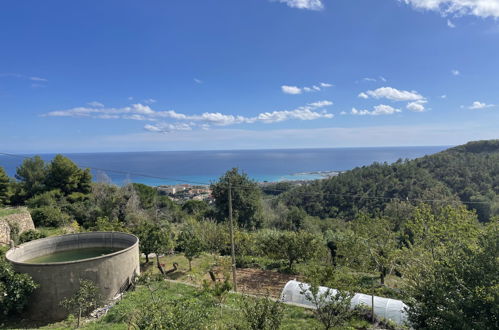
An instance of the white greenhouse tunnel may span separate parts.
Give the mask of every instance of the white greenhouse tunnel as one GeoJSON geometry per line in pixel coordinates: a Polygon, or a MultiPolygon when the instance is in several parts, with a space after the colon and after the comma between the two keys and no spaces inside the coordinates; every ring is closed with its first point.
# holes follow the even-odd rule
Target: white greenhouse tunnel
{"type": "MultiPolygon", "coordinates": [[[[382,297],[374,296],[374,314],[378,317],[388,319],[398,324],[405,324],[407,321],[406,309],[409,307],[401,301],[382,297]]],[[[299,282],[295,280],[290,280],[285,286],[281,295],[281,300],[286,303],[290,303],[302,306],[308,308],[315,308],[314,304],[306,299],[305,295],[301,293],[303,290],[308,291],[310,284],[299,282]]],[[[362,304],[372,309],[372,296],[360,293],[356,293],[351,301],[351,309],[362,304]]],[[[319,289],[319,294],[324,294],[327,290],[331,290],[332,295],[336,295],[337,290],[321,286],[319,289]]]]}

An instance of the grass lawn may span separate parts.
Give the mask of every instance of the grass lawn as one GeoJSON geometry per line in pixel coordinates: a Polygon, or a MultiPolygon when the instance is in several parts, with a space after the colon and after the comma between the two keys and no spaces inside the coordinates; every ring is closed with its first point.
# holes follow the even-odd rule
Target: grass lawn
{"type": "Polygon", "coordinates": [[[16,214],[21,213],[28,210],[25,208],[0,208],[0,218],[6,216],[13,214],[16,214]]]}

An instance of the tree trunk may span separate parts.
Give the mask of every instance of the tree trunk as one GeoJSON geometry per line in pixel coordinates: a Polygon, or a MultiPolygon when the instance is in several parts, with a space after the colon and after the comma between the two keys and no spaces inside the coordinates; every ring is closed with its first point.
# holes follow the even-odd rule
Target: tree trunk
{"type": "Polygon", "coordinates": [[[81,307],[80,306],[77,320],[77,328],[80,328],[80,322],[82,311],[81,307]]]}
{"type": "Polygon", "coordinates": [[[158,254],[156,253],[157,266],[159,270],[164,277],[165,273],[162,266],[161,265],[158,254]]]}
{"type": "Polygon", "coordinates": [[[146,260],[146,264],[150,263],[149,262],[149,254],[147,253],[145,253],[146,260]]]}
{"type": "Polygon", "coordinates": [[[380,273],[380,281],[381,285],[384,285],[385,284],[385,280],[386,274],[387,273],[385,268],[383,268],[380,273]]]}
{"type": "Polygon", "coordinates": [[[191,262],[193,260],[189,259],[188,258],[189,266],[189,271],[192,271],[191,262]]]}

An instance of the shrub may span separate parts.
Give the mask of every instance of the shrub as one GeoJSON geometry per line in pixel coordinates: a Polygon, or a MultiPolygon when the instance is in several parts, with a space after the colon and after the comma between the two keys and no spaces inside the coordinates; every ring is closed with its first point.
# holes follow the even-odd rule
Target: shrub
{"type": "Polygon", "coordinates": [[[264,298],[259,298],[243,297],[241,304],[244,318],[250,329],[257,330],[276,330],[280,328],[284,314],[284,307],[280,301],[272,301],[268,296],[264,298]]]}
{"type": "Polygon", "coordinates": [[[19,238],[19,244],[25,243],[30,241],[46,237],[46,235],[37,230],[30,229],[22,233],[19,238]]]}
{"type": "Polygon", "coordinates": [[[57,227],[68,223],[70,219],[69,215],[61,211],[59,208],[51,206],[44,206],[31,210],[31,215],[33,219],[35,226],[57,227]]]}
{"type": "Polygon", "coordinates": [[[179,330],[202,329],[208,317],[208,311],[202,303],[197,299],[186,299],[178,298],[168,302],[158,297],[158,299],[152,299],[144,305],[139,307],[133,314],[129,315],[129,324],[139,329],[177,329],[179,330]]]}
{"type": "Polygon", "coordinates": [[[53,206],[55,207],[62,196],[61,192],[58,190],[50,190],[52,191],[47,191],[43,193],[38,194],[32,197],[26,201],[26,205],[30,208],[37,208],[45,206],[53,206]]]}
{"type": "Polygon", "coordinates": [[[36,289],[37,285],[28,274],[15,273],[10,264],[0,257],[0,318],[16,313],[20,313],[24,308],[28,301],[30,294],[36,289]]]}

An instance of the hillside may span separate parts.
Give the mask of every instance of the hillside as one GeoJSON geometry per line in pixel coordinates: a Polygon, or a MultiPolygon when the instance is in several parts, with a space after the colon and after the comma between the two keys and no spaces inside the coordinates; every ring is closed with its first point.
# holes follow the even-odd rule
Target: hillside
{"type": "Polygon", "coordinates": [[[280,197],[287,205],[297,206],[305,210],[308,214],[322,218],[333,217],[352,219],[361,211],[374,215],[393,211],[395,209],[405,208],[425,202],[433,205],[444,204],[465,203],[468,208],[476,210],[481,221],[488,221],[491,217],[499,214],[499,140],[472,142],[446,150],[436,154],[412,160],[400,160],[394,164],[378,163],[353,169],[345,172],[336,177],[319,181],[291,190],[280,197]]]}

